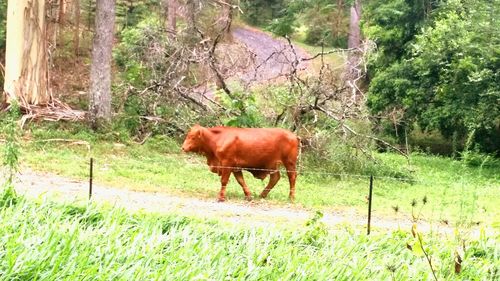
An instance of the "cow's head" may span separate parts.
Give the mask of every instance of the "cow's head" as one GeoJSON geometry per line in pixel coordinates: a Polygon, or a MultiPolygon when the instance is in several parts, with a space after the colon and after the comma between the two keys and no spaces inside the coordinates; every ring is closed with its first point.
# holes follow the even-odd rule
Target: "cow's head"
{"type": "Polygon", "coordinates": [[[185,152],[198,152],[201,150],[202,144],[202,132],[203,128],[199,125],[194,125],[190,130],[186,136],[186,137],[182,146],[182,150],[185,152]]]}

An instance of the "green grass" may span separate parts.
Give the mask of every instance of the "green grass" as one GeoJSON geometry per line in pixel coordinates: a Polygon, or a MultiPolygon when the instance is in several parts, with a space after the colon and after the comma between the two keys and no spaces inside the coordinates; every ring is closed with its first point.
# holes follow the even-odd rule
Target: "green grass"
{"type": "MultiPolygon", "coordinates": [[[[323,59],[323,63],[333,69],[337,68],[341,73],[345,68],[344,64],[346,63],[347,53],[338,52],[333,54],[324,55],[323,59]]],[[[327,47],[323,48],[320,46],[312,46],[294,39],[293,44],[294,44],[307,52],[310,56],[314,56],[323,52],[326,53],[335,49],[331,47],[327,47]]],[[[318,57],[311,61],[313,69],[319,73],[320,69],[321,69],[322,65],[321,57],[318,57]]]]}
{"type": "MultiPolygon", "coordinates": [[[[99,184],[128,189],[165,192],[180,195],[214,199],[220,187],[219,176],[208,171],[204,158],[198,156],[182,154],[177,143],[165,138],[152,138],[144,146],[132,143],[122,146],[102,141],[94,141],[91,137],[91,152],[86,146],[54,142],[36,142],[44,136],[37,136],[34,141],[24,143],[21,163],[35,170],[51,172],[76,179],[86,180],[88,176],[88,161],[91,156],[95,158],[94,181],[99,184]]],[[[497,167],[479,169],[467,167],[461,162],[446,158],[416,154],[411,157],[414,183],[376,177],[374,182],[373,213],[374,217],[383,217],[394,216],[393,207],[397,206],[400,210],[397,216],[410,220],[412,211],[411,202],[415,199],[418,203],[414,211],[418,213],[421,207],[422,198],[427,197],[428,203],[422,209],[422,219],[434,221],[447,221],[453,225],[478,223],[500,228],[500,175],[497,167]]],[[[305,167],[297,182],[297,206],[327,210],[338,210],[353,209],[361,214],[366,214],[369,180],[366,176],[361,178],[330,176],[317,173],[314,168],[305,167]]],[[[271,192],[267,200],[275,204],[286,204],[288,200],[288,179],[282,173],[282,179],[271,192]]],[[[408,165],[403,157],[392,154],[377,155],[386,167],[393,167],[397,170],[408,165]]],[[[242,201],[244,197],[241,188],[232,176],[228,188],[227,200],[242,201]]],[[[253,194],[258,196],[267,182],[254,179],[249,173],[245,172],[245,178],[253,194]]]]}
{"type": "MultiPolygon", "coordinates": [[[[90,205],[58,205],[47,201],[34,202],[19,198],[9,205],[11,197],[1,196],[0,205],[0,280],[339,280],[433,280],[427,261],[406,248],[414,239],[409,232],[398,231],[368,236],[348,228],[330,233],[320,221],[311,220],[309,225],[295,230],[282,230],[225,225],[214,221],[203,222],[183,217],[139,213],[131,214],[124,210],[90,205]]],[[[432,256],[438,278],[442,280],[494,280],[498,275],[500,248],[499,237],[470,237],[466,236],[448,237],[436,237],[427,235],[423,238],[426,251],[432,256]],[[462,238],[465,243],[465,252],[462,256],[462,273],[454,274],[454,252],[457,247],[462,247],[462,238]]]]}

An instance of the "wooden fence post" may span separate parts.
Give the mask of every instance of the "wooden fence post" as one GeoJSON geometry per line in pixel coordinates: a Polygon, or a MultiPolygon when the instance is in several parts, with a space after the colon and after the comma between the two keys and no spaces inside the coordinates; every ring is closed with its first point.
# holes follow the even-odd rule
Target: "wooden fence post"
{"type": "Polygon", "coordinates": [[[89,200],[91,199],[92,195],[93,179],[93,159],[91,156],[90,160],[90,164],[89,179],[89,200]]]}
{"type": "Polygon", "coordinates": [[[371,217],[372,198],[373,182],[373,175],[371,175],[370,178],[369,194],[368,201],[368,216],[367,231],[367,235],[371,234],[370,233],[371,217]]]}

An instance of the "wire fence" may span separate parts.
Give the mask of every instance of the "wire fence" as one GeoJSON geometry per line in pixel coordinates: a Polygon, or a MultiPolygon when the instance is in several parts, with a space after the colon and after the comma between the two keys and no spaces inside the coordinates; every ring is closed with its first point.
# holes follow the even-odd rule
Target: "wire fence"
{"type": "MultiPolygon", "coordinates": [[[[300,158],[296,170],[290,171],[287,170],[282,167],[275,169],[258,168],[234,166],[212,165],[198,162],[196,163],[190,162],[187,157],[183,162],[179,162],[178,164],[190,165],[192,166],[207,167],[219,169],[228,169],[240,171],[258,171],[262,172],[275,173],[279,171],[284,173],[291,172],[297,172],[298,175],[318,175],[337,178],[341,180],[347,178],[369,179],[372,175],[374,179],[379,179],[409,183],[419,183],[426,184],[425,180],[415,178],[414,176],[408,177],[395,177],[373,174],[366,174],[344,173],[323,171],[313,170],[300,166],[300,158]]],[[[46,140],[36,140],[37,143],[54,142],[65,142],[71,145],[82,145],[86,147],[88,157],[90,158],[92,154],[91,144],[85,141],[70,139],[48,139],[46,140]]]]}
{"type": "Polygon", "coordinates": [[[188,165],[199,167],[206,167],[220,169],[226,169],[240,171],[252,171],[267,172],[271,174],[278,172],[286,173],[291,172],[295,172],[299,175],[307,174],[328,176],[342,179],[343,178],[353,178],[368,179],[372,177],[376,179],[380,179],[412,183],[423,182],[414,178],[396,177],[374,175],[361,174],[345,173],[337,173],[331,172],[310,170],[310,169],[299,168],[295,170],[288,170],[282,167],[275,169],[257,168],[238,166],[229,166],[213,165],[209,165],[202,163],[185,163],[188,165]]]}
{"type": "MultiPolygon", "coordinates": [[[[300,160],[295,170],[287,170],[281,165],[275,169],[247,167],[236,165],[208,165],[203,157],[172,152],[170,156],[153,157],[137,154],[122,160],[118,156],[117,161],[104,155],[99,155],[88,142],[75,140],[53,139],[50,140],[37,141],[37,143],[58,142],[62,141],[67,142],[71,145],[79,145],[86,148],[86,152],[80,154],[75,161],[83,161],[79,166],[83,169],[76,174],[89,176],[89,187],[88,191],[89,199],[92,199],[92,185],[116,174],[113,170],[129,169],[125,167],[152,169],[157,173],[174,173],[182,171],[179,177],[189,174],[189,168],[181,168],[188,166],[208,172],[208,170],[227,169],[234,171],[260,172],[264,174],[297,172],[299,180],[302,175],[316,175],[321,176],[318,182],[314,176],[305,177],[305,184],[309,185],[312,179],[315,191],[330,189],[327,194],[337,197],[343,194],[356,201],[359,206],[359,202],[363,201],[369,203],[368,218],[371,218],[371,191],[375,185],[375,197],[380,193],[385,194],[385,190],[409,186],[415,184],[420,184],[408,192],[414,192],[415,196],[420,196],[424,194],[415,191],[419,189],[429,189],[433,187],[446,186],[442,188],[444,194],[457,187],[461,188],[461,205],[470,204],[462,199],[469,195],[473,198],[477,197],[477,191],[463,189],[471,182],[459,173],[452,184],[448,178],[443,179],[438,177],[420,178],[418,172],[412,172],[408,175],[403,175],[402,177],[367,173],[329,172],[327,167],[310,167],[301,165],[300,160]],[[337,193],[334,189],[336,182],[346,181],[347,184],[343,186],[344,190],[337,193]],[[355,195],[345,193],[345,187],[349,188],[356,187],[355,195]],[[159,161],[157,166],[162,166],[161,160],[167,162],[164,168],[152,168],[148,166],[156,166],[155,161],[159,161]],[[349,184],[349,179],[360,180],[349,184]],[[174,166],[178,166],[180,170],[175,170],[174,166]],[[140,162],[149,163],[143,166],[140,162]],[[387,181],[395,182],[389,185],[387,181]],[[324,176],[325,182],[321,181],[324,176]]],[[[397,200],[390,196],[383,202],[385,209],[402,204],[401,200],[407,200],[408,198],[396,196],[397,200]],[[388,200],[392,202],[387,204],[388,200]]],[[[434,200],[438,206],[437,212],[442,213],[451,199],[444,196],[434,200]]],[[[152,180],[156,184],[168,186],[169,182],[161,179],[155,180],[153,176],[145,181],[152,180]]],[[[208,181],[204,182],[210,185],[214,184],[217,177],[213,177],[208,181]]],[[[177,187],[184,188],[180,181],[175,183],[177,187]]],[[[375,214],[379,207],[375,198],[375,214]]],[[[311,195],[304,195],[304,198],[311,195]]]]}

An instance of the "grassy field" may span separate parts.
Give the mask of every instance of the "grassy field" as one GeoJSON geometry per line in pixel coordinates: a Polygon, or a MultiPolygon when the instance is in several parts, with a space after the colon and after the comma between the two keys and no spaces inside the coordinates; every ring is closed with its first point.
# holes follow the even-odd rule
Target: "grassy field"
{"type": "MultiPolygon", "coordinates": [[[[411,232],[398,231],[368,236],[348,228],[330,233],[321,222],[313,218],[301,229],[290,231],[225,225],[215,221],[203,222],[182,217],[135,213],[92,205],[59,205],[49,202],[35,202],[3,194],[0,199],[0,280],[334,280],[433,280],[432,273],[422,251],[408,249],[408,244],[419,250],[411,232]]],[[[438,280],[495,280],[498,276],[500,248],[497,237],[488,237],[481,235],[477,239],[459,235],[452,237],[423,236],[423,248],[431,258],[438,280]],[[462,260],[460,274],[454,273],[456,248],[462,260]]]]}
{"type": "Polygon", "coordinates": [[[323,62],[320,56],[311,61],[314,70],[318,73],[323,65],[334,69],[343,70],[345,67],[347,53],[341,52],[337,52],[329,54],[327,53],[336,50],[330,47],[323,48],[320,46],[313,46],[303,43],[299,41],[294,41],[293,43],[307,52],[311,57],[323,53],[327,54],[323,56],[323,62]]]}
{"type": "MultiPolygon", "coordinates": [[[[70,134],[59,137],[71,139],[84,139],[90,142],[90,151],[87,146],[70,142],[43,141],[44,135],[38,135],[30,141],[23,144],[22,163],[35,170],[51,172],[72,178],[84,180],[88,178],[88,163],[91,156],[95,158],[95,183],[116,187],[145,191],[156,191],[202,198],[216,198],[220,185],[218,175],[209,172],[203,158],[180,153],[179,145],[172,140],[159,138],[151,139],[143,145],[130,143],[126,145],[93,140],[92,136],[70,134]]],[[[446,221],[452,225],[477,224],[500,228],[500,174],[496,168],[471,168],[458,161],[447,158],[414,154],[412,158],[413,182],[376,177],[374,182],[373,211],[374,216],[397,216],[411,219],[411,212],[418,213],[422,210],[422,219],[434,221],[446,221]],[[420,203],[425,196],[428,202],[425,207],[420,203]],[[418,203],[414,209],[411,204],[414,199],[418,203]],[[398,214],[394,214],[394,208],[399,209],[398,214]]],[[[362,214],[366,214],[369,179],[366,174],[361,177],[325,175],[305,166],[298,178],[296,205],[323,210],[338,210],[353,209],[362,214]]],[[[278,205],[288,203],[288,181],[285,174],[270,194],[267,200],[278,205]]],[[[392,154],[381,154],[377,156],[387,165],[396,169],[409,168],[405,158],[392,154]]],[[[237,201],[245,200],[241,190],[235,179],[231,177],[227,196],[228,200],[237,201]]],[[[245,172],[246,180],[254,195],[259,194],[267,182],[253,179],[250,174],[245,172]]]]}

